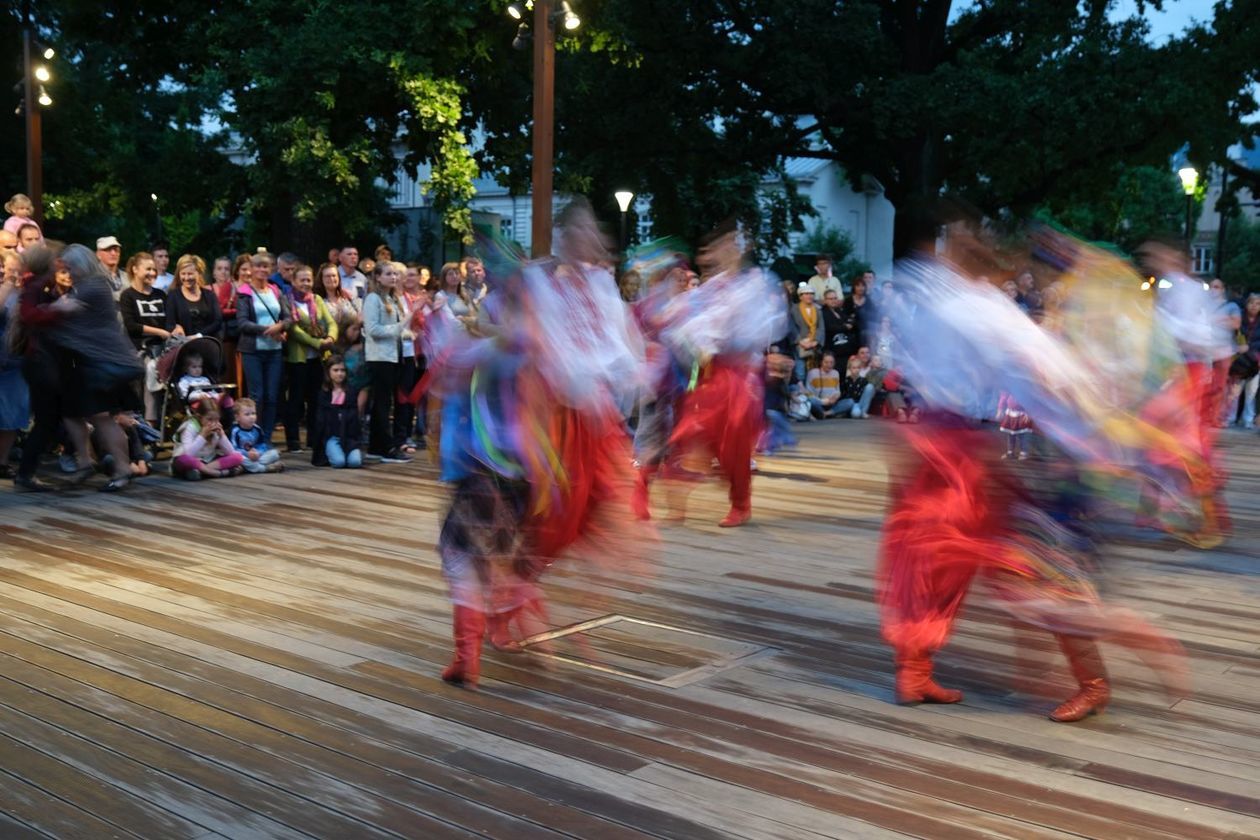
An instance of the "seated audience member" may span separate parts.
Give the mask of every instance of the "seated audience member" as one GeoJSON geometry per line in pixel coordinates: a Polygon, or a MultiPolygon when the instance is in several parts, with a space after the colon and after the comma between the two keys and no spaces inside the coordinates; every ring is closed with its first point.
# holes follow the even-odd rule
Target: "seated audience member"
{"type": "MultiPolygon", "coordinates": [[[[150,473],[148,462],[151,457],[150,453],[146,450],[141,432],[141,425],[137,416],[130,412],[118,412],[113,414],[114,420],[127,438],[128,458],[132,477],[143,477],[150,473]]],[[[106,454],[101,459],[101,468],[112,472],[112,455],[106,454]]],[[[100,451],[104,451],[94,436],[93,445],[100,451]]]]}
{"type": "Polygon", "coordinates": [[[349,382],[345,361],[342,357],[334,355],[325,364],[325,382],[318,396],[315,427],[312,443],[312,463],[316,466],[331,466],[335,468],[360,468],[363,462],[361,447],[362,427],[358,406],[358,392],[349,382]]]}
{"type": "Polygon", "coordinates": [[[781,448],[797,446],[797,440],[791,431],[787,415],[790,396],[789,384],[793,363],[790,358],[778,352],[773,346],[766,359],[764,406],[766,418],[766,425],[758,444],[757,453],[772,454],[781,448]]]}
{"type": "Polygon", "coordinates": [[[840,411],[838,405],[842,396],[840,373],[835,366],[835,355],[830,352],[823,353],[820,367],[809,370],[805,382],[805,389],[810,400],[812,412],[815,417],[822,418],[836,416],[840,411]]]}
{"type": "Polygon", "coordinates": [[[232,445],[243,457],[242,466],[249,473],[278,472],[283,470],[279,450],[264,438],[261,428],[257,424],[257,408],[255,402],[249,399],[242,399],[237,403],[236,414],[236,423],[232,428],[230,435],[232,445]]]}
{"type": "Polygon", "coordinates": [[[835,408],[840,411],[848,410],[852,418],[868,418],[869,409],[876,388],[866,379],[870,372],[869,359],[864,373],[860,355],[852,357],[848,362],[845,379],[841,386],[842,398],[835,408]]]}
{"type": "Polygon", "coordinates": [[[179,428],[172,463],[172,472],[175,476],[190,480],[227,477],[238,475],[243,471],[242,464],[245,457],[236,451],[221,424],[221,417],[217,403],[208,399],[197,402],[193,407],[189,417],[179,428]]]}

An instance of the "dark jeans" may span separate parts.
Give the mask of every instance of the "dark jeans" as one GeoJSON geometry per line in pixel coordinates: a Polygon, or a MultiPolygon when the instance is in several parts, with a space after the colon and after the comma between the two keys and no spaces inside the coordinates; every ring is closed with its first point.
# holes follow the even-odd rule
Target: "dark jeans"
{"type": "MultiPolygon", "coordinates": [[[[416,405],[398,400],[394,412],[393,436],[404,441],[415,434],[416,405]]],[[[414,357],[403,357],[399,367],[398,389],[404,396],[408,396],[419,380],[420,372],[414,357]]]]}
{"type": "Polygon", "coordinates": [[[296,447],[300,442],[300,423],[304,421],[306,425],[308,447],[312,445],[314,436],[315,414],[319,390],[323,380],[323,367],[321,359],[317,356],[304,362],[289,362],[285,365],[287,384],[287,397],[284,416],[285,438],[289,447],[296,447]]]}
{"type": "Polygon", "coordinates": [[[39,351],[23,360],[22,372],[28,386],[33,424],[23,445],[17,474],[23,478],[30,478],[35,476],[41,457],[60,432],[63,412],[62,408],[60,378],[57,363],[51,356],[39,351]]]}
{"type": "Polygon", "coordinates": [[[258,424],[263,434],[264,440],[270,442],[275,428],[280,395],[280,386],[283,363],[281,350],[253,351],[241,354],[248,392],[247,396],[257,404],[259,420],[258,424]]]}
{"type": "Polygon", "coordinates": [[[400,446],[405,438],[405,433],[399,436],[399,426],[391,422],[393,406],[400,373],[400,364],[393,362],[366,362],[370,391],[370,428],[368,453],[384,456],[400,446]]]}

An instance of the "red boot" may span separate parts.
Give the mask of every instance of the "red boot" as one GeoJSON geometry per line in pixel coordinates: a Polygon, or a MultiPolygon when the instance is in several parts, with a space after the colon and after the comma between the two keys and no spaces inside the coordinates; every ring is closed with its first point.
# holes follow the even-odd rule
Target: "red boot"
{"type": "Polygon", "coordinates": [[[950,704],[959,702],[964,698],[961,691],[943,688],[932,679],[932,661],[927,655],[918,656],[900,655],[896,659],[897,672],[896,677],[896,702],[902,705],[915,705],[921,703],[950,704]]]}
{"type": "Polygon", "coordinates": [[[491,644],[496,650],[504,652],[519,653],[522,649],[519,642],[512,635],[510,625],[512,620],[519,612],[520,608],[488,615],[486,619],[487,635],[491,644]]]}
{"type": "Polygon", "coordinates": [[[649,481],[658,469],[657,465],[642,464],[637,472],[636,480],[631,499],[631,507],[632,513],[637,520],[644,521],[652,519],[649,508],[649,481]]]}
{"type": "Polygon", "coordinates": [[[1077,722],[1092,714],[1101,714],[1110,700],[1110,690],[1100,652],[1096,644],[1091,639],[1060,635],[1058,639],[1061,647],[1068,659],[1072,672],[1080,687],[1078,692],[1051,712],[1049,718],[1057,722],[1077,722]]]}
{"type": "Polygon", "coordinates": [[[481,611],[457,604],[454,609],[454,628],[455,656],[453,660],[442,673],[441,677],[444,681],[471,689],[475,689],[479,676],[480,657],[482,641],[485,630],[485,616],[481,611]]]}
{"type": "Polygon", "coordinates": [[[751,510],[746,507],[733,506],[724,519],[719,522],[719,527],[728,528],[741,526],[751,519],[751,510]]]}

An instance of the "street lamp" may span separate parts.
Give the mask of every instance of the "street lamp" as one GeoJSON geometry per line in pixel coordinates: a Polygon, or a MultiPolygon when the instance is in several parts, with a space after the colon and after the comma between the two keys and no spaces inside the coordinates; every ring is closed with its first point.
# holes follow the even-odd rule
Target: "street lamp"
{"type": "Polygon", "coordinates": [[[56,53],[52,48],[39,45],[34,38],[30,0],[25,0],[23,7],[23,27],[22,31],[23,53],[22,107],[25,121],[27,177],[27,192],[33,204],[33,220],[42,228],[44,224],[42,181],[42,136],[41,107],[49,107],[54,102],[43,85],[52,78],[48,67],[35,64],[35,55],[41,55],[46,60],[51,60],[56,53]]]}
{"type": "Polygon", "coordinates": [[[560,21],[571,32],[580,26],[580,20],[566,0],[562,0],[558,11],[553,0],[528,0],[524,3],[511,3],[506,10],[511,17],[522,22],[513,43],[519,48],[525,46],[525,13],[531,6],[534,14],[533,29],[533,130],[531,181],[532,209],[531,251],[534,258],[549,256],[551,251],[554,172],[554,142],[555,26],[560,21]]]}
{"type": "Polygon", "coordinates": [[[156,228],[157,233],[155,241],[161,241],[163,237],[162,230],[162,222],[160,212],[160,204],[158,196],[156,193],[151,193],[150,196],[153,203],[155,212],[156,228]]]}
{"type": "Polygon", "coordinates": [[[627,233],[627,215],[634,198],[634,192],[627,190],[621,190],[614,193],[614,196],[620,210],[620,237],[619,244],[622,249],[626,248],[628,244],[627,233]]]}
{"type": "Polygon", "coordinates": [[[1186,200],[1185,228],[1184,235],[1188,252],[1191,244],[1191,234],[1193,201],[1198,179],[1198,171],[1193,167],[1187,166],[1178,170],[1178,176],[1181,181],[1186,200]]]}

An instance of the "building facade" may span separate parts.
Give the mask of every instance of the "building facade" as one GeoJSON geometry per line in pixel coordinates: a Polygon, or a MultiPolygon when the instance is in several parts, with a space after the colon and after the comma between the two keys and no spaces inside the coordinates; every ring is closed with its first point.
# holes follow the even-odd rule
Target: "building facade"
{"type": "MultiPolygon", "coordinates": [[[[1206,176],[1209,180],[1205,192],[1205,198],[1200,207],[1191,241],[1192,270],[1197,275],[1205,277],[1217,276],[1221,265],[1221,233],[1222,215],[1217,205],[1227,185],[1224,168],[1214,166],[1207,171],[1206,176]]],[[[1237,193],[1241,216],[1247,218],[1252,223],[1260,223],[1260,199],[1249,190],[1244,188],[1237,193]]],[[[1260,172],[1260,149],[1246,150],[1240,146],[1231,150],[1231,158],[1249,169],[1260,172]]]]}

